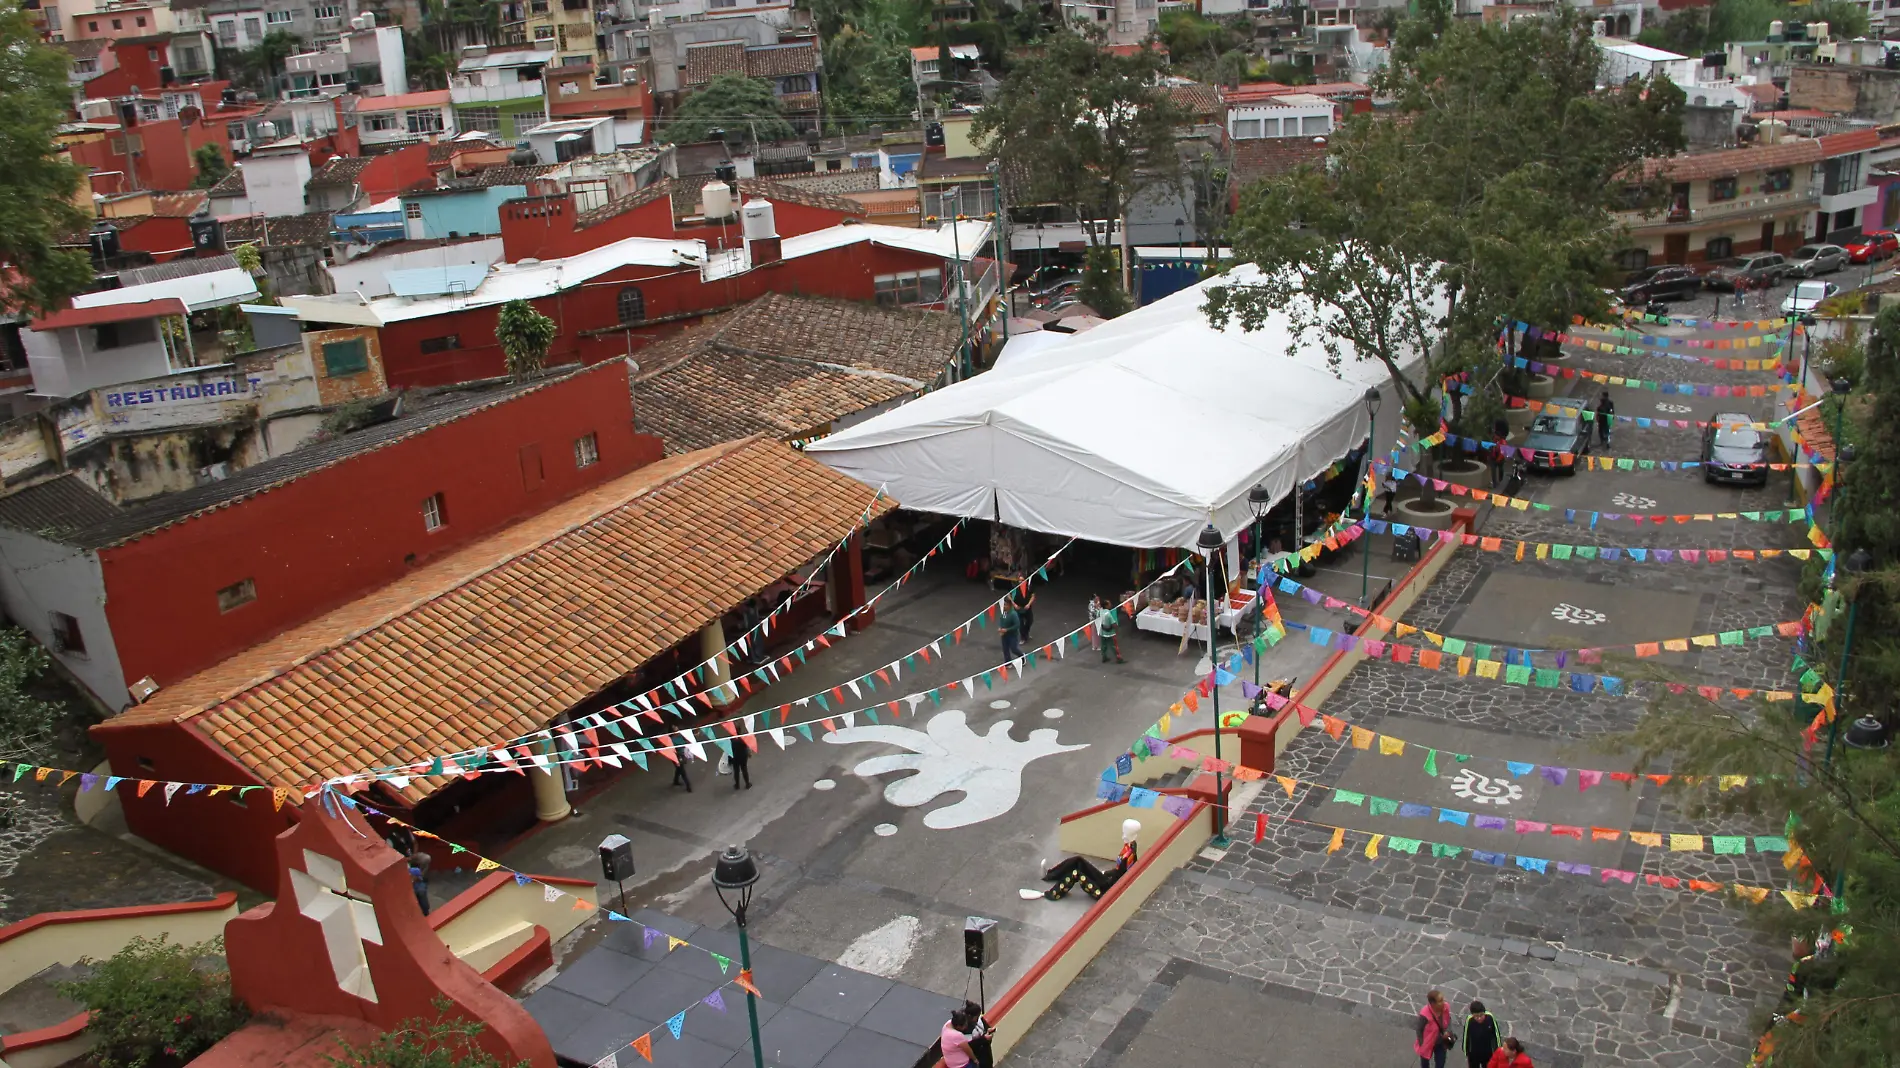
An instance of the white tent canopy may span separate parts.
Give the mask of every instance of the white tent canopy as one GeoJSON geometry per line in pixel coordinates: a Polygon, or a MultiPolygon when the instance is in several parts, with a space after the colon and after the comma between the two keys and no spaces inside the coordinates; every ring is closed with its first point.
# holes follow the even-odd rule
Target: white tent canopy
{"type": "MultiPolygon", "coordinates": [[[[1259,278],[1256,267],[1243,267],[981,375],[932,393],[808,445],[807,452],[830,467],[885,490],[906,508],[1001,521],[1009,526],[1133,547],[1192,546],[1211,520],[1228,539],[1253,521],[1247,497],[1254,484],[1265,484],[1276,502],[1354,448],[1367,435],[1369,418],[1363,398],[1368,385],[1380,390],[1379,443],[1382,450],[1395,440],[1402,404],[1382,362],[1349,358],[1332,369],[1320,341],[1294,337],[1287,316],[1277,312],[1257,331],[1213,328],[1202,311],[1206,287],[1259,278]]],[[[1417,371],[1423,354],[1410,353],[1401,365],[1417,371]]]]}

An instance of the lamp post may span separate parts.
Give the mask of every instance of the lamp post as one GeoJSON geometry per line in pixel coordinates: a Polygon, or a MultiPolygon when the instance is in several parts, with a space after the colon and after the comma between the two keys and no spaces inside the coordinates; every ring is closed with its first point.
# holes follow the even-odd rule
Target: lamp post
{"type": "Polygon", "coordinates": [[[1807,387],[1807,379],[1811,349],[1811,330],[1816,324],[1816,317],[1810,313],[1805,313],[1799,316],[1804,343],[1800,377],[1797,384],[1797,391],[1804,391],[1807,387]]]}
{"type": "MultiPolygon", "coordinates": [[[[1363,399],[1369,418],[1369,425],[1367,445],[1367,467],[1368,477],[1362,521],[1369,518],[1373,495],[1372,489],[1376,479],[1374,463],[1376,444],[1376,417],[1383,398],[1376,387],[1368,387],[1364,394],[1363,399]]],[[[1360,607],[1368,607],[1369,587],[1369,559],[1371,547],[1369,536],[1362,522],[1361,532],[1362,548],[1362,592],[1360,602],[1360,607]]]]}
{"type": "MultiPolygon", "coordinates": [[[[1257,567],[1256,615],[1260,622],[1264,622],[1264,603],[1268,564],[1261,536],[1261,524],[1271,507],[1271,496],[1264,484],[1258,483],[1249,491],[1248,500],[1249,508],[1254,518],[1253,535],[1257,567]]],[[[1260,681],[1260,656],[1256,654],[1254,658],[1254,682],[1257,688],[1260,681]]]]}
{"type": "MultiPolygon", "coordinates": [[[[751,969],[747,928],[747,912],[752,898],[753,888],[760,878],[756,863],[746,849],[732,844],[717,859],[712,880],[722,904],[734,918],[738,927],[742,969],[749,974],[751,969]]],[[[749,988],[746,997],[755,1068],[764,1068],[755,994],[749,988]]]]}
{"type": "MultiPolygon", "coordinates": [[[[1834,714],[1830,723],[1828,744],[1824,760],[1824,766],[1830,768],[1833,754],[1840,731],[1840,722],[1843,716],[1847,684],[1846,674],[1857,615],[1858,601],[1857,597],[1850,601],[1843,639],[1843,651],[1837,678],[1834,714]]],[[[1871,562],[1870,554],[1863,548],[1858,548],[1841,564],[1850,575],[1858,575],[1864,572],[1871,562]]]]}
{"type": "MultiPolygon", "coordinates": [[[[1833,439],[1837,457],[1844,444],[1842,438],[1846,397],[1853,385],[1845,377],[1835,377],[1829,385],[1836,401],[1835,407],[1833,431],[1833,439]]],[[[1839,473],[1838,468],[1835,473],[1835,483],[1839,483],[1839,473]]]]}
{"type": "MultiPolygon", "coordinates": [[[[1215,554],[1221,550],[1225,540],[1211,521],[1197,537],[1197,547],[1204,557],[1206,571],[1208,640],[1210,676],[1219,671],[1216,662],[1216,611],[1214,569],[1215,554]]],[[[1224,847],[1227,843],[1225,831],[1228,821],[1226,797],[1222,775],[1217,763],[1215,774],[1217,799],[1217,830],[1212,843],[1224,847]]],[[[1216,677],[1211,688],[1214,722],[1214,741],[1216,762],[1222,760],[1221,737],[1221,719],[1218,682],[1216,677]]]]}
{"type": "Polygon", "coordinates": [[[1184,229],[1186,224],[1184,218],[1178,218],[1173,222],[1177,233],[1177,256],[1176,267],[1184,267],[1184,229]]]}

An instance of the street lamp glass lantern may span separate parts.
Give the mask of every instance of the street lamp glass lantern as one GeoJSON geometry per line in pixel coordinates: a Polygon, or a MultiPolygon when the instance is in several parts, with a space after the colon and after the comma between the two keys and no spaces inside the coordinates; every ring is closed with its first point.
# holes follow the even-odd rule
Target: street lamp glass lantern
{"type": "Polygon", "coordinates": [[[1197,546],[1203,554],[1210,554],[1220,549],[1223,545],[1225,540],[1215,526],[1210,523],[1198,534],[1197,546]]]}
{"type": "Polygon", "coordinates": [[[1838,458],[1839,462],[1845,464],[1852,464],[1857,458],[1857,451],[1855,445],[1850,443],[1843,446],[1838,458]]]}
{"type": "Polygon", "coordinates": [[[1382,402],[1382,396],[1376,387],[1368,387],[1363,397],[1364,404],[1369,414],[1376,416],[1382,402]]]}
{"type": "Polygon", "coordinates": [[[1845,394],[1851,391],[1852,383],[1844,377],[1838,377],[1833,379],[1830,385],[1833,392],[1837,394],[1845,394]]]}
{"type": "Polygon", "coordinates": [[[1851,574],[1859,574],[1865,572],[1871,563],[1871,555],[1863,548],[1857,548],[1848,557],[1844,563],[1844,567],[1851,574]]]}
{"type": "Polygon", "coordinates": [[[760,878],[756,863],[747,850],[737,845],[728,847],[717,859],[712,880],[723,906],[737,919],[741,921],[751,899],[753,888],[760,878]]]}
{"type": "Polygon", "coordinates": [[[1271,509],[1272,501],[1271,492],[1262,484],[1258,483],[1248,491],[1248,505],[1253,516],[1257,519],[1263,519],[1271,509]]]}

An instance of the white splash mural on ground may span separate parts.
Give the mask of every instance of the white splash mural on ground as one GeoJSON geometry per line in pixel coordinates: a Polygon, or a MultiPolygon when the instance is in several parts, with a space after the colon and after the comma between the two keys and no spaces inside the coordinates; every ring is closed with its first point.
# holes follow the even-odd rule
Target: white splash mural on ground
{"type": "Polygon", "coordinates": [[[962,710],[946,710],[930,718],[925,731],[893,725],[850,726],[823,736],[831,744],[871,742],[895,745],[911,751],[909,755],[894,754],[864,759],[853,769],[859,776],[872,777],[895,771],[916,772],[887,784],[884,798],[899,807],[921,807],[946,793],[962,791],[963,800],[927,813],[923,823],[931,829],[950,829],[985,821],[1009,812],[1020,798],[1022,774],[1026,766],[1036,759],[1088,747],[1058,744],[1058,730],[1050,728],[1031,731],[1025,741],[1011,738],[1012,719],[999,720],[981,737],[968,727],[962,710]]]}

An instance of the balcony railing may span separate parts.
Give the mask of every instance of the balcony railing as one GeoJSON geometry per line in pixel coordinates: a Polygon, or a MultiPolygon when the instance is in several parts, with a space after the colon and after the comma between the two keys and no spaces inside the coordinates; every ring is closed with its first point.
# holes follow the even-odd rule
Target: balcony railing
{"type": "Polygon", "coordinates": [[[1707,222],[1764,213],[1778,213],[1815,204],[1819,198],[1814,191],[1785,191],[1773,193],[1753,195],[1698,205],[1674,205],[1652,217],[1629,212],[1627,217],[1630,226],[1637,228],[1707,222]]]}

